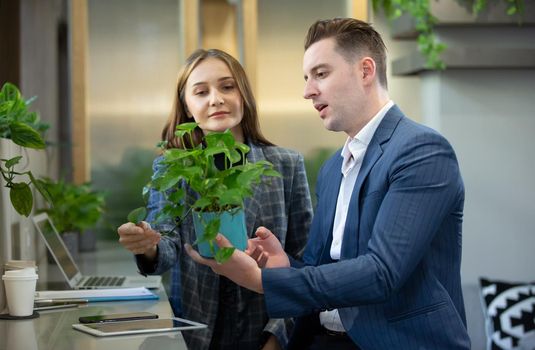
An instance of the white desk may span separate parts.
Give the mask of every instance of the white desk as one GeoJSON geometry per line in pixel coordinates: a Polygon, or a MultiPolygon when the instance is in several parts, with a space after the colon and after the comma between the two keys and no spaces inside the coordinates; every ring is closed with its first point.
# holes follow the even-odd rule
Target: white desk
{"type": "MultiPolygon", "coordinates": [[[[40,311],[40,317],[32,320],[0,320],[0,350],[124,350],[162,350],[171,349],[176,350],[187,349],[181,333],[157,333],[148,335],[97,337],[72,329],[72,323],[78,323],[78,317],[88,315],[103,313],[119,313],[141,311],[145,311],[158,314],[160,318],[169,317],[173,315],[166,293],[162,287],[158,292],[160,300],[90,303],[77,309],[69,309],[40,311]]],[[[136,270],[131,254],[122,252],[120,246],[105,244],[99,248],[98,253],[83,253],[80,269],[85,273],[90,273],[83,268],[89,259],[95,262],[98,272],[106,271],[110,274],[123,273],[130,273],[136,270]],[[122,256],[123,266],[127,266],[131,271],[118,271],[117,256],[122,256]],[[115,254],[110,254],[111,249],[115,254]]]]}

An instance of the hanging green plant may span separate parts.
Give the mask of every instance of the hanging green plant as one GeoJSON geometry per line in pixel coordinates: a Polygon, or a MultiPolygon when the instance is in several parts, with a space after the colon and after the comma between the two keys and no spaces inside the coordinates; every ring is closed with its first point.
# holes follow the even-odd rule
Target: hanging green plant
{"type": "MultiPolygon", "coordinates": [[[[417,41],[419,50],[426,59],[426,67],[430,69],[445,69],[446,67],[441,58],[441,53],[445,50],[447,46],[439,41],[434,33],[434,27],[438,20],[431,14],[430,7],[430,0],[372,0],[373,9],[377,12],[382,9],[389,19],[393,20],[406,13],[410,15],[415,21],[415,28],[418,33],[417,41]]],[[[489,7],[489,2],[495,3],[502,1],[506,2],[506,14],[511,15],[523,14],[525,0],[456,0],[465,4],[471,9],[474,14],[477,14],[489,7]]]]}

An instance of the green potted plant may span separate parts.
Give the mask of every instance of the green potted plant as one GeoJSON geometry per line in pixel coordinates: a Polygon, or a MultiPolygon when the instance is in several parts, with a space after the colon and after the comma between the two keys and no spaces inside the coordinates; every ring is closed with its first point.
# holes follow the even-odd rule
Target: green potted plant
{"type": "MultiPolygon", "coordinates": [[[[231,132],[228,130],[224,132],[214,132],[205,135],[201,144],[192,147],[168,149],[163,150],[162,169],[153,175],[148,187],[164,193],[168,202],[156,218],[156,222],[173,220],[180,223],[188,214],[192,214],[197,238],[194,244],[198,246],[200,254],[206,257],[213,257],[220,262],[226,261],[235,248],[218,249],[213,241],[219,231],[232,242],[234,247],[243,250],[247,244],[247,235],[243,207],[244,199],[253,195],[253,187],[271,176],[280,176],[271,163],[264,161],[253,163],[247,162],[245,155],[250,151],[248,146],[235,140],[231,132]],[[224,156],[224,169],[217,169],[213,158],[220,154],[224,156]]],[[[185,123],[177,126],[175,135],[181,139],[183,145],[193,145],[192,134],[198,123],[185,123]],[[189,142],[184,142],[187,137],[189,142]]],[[[130,213],[128,220],[137,224],[146,217],[146,208],[138,208],[130,213]]],[[[164,148],[165,142],[159,145],[164,148]]]]}
{"type": "MultiPolygon", "coordinates": [[[[48,129],[48,125],[40,121],[37,113],[28,111],[28,107],[35,98],[25,100],[16,86],[10,83],[5,83],[0,91],[0,138],[8,139],[19,146],[36,149],[44,149],[46,145],[42,136],[43,132],[48,129]]],[[[21,215],[28,216],[32,210],[33,204],[33,195],[29,184],[33,184],[42,195],[47,199],[49,199],[39,180],[35,178],[30,171],[17,171],[16,168],[23,157],[20,155],[13,157],[0,159],[0,171],[5,187],[9,188],[10,194],[10,200],[15,210],[21,215]],[[27,177],[27,181],[21,181],[21,178],[27,177]]]]}
{"type": "Polygon", "coordinates": [[[46,212],[51,219],[73,256],[77,256],[79,235],[84,233],[84,231],[95,226],[103,213],[105,197],[103,192],[92,190],[89,183],[79,185],[68,183],[63,180],[56,181],[44,177],[41,181],[50,198],[50,207],[38,210],[40,212],[46,212]]]}

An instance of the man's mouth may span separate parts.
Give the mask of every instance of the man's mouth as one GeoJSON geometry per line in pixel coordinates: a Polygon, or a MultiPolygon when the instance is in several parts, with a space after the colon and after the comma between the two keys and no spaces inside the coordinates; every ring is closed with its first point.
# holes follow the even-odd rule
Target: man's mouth
{"type": "Polygon", "coordinates": [[[314,108],[319,112],[320,112],[329,105],[323,104],[314,104],[314,108]]]}

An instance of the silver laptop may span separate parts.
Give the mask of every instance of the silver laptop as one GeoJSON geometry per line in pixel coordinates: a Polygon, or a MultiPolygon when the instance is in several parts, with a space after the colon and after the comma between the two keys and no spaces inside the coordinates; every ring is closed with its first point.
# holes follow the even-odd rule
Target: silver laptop
{"type": "Polygon", "coordinates": [[[145,277],[141,275],[137,276],[83,276],[49,217],[45,212],[31,217],[34,223],[41,236],[44,240],[47,247],[65,278],[70,287],[74,289],[122,288],[143,287],[151,289],[155,289],[159,288],[161,281],[161,276],[149,276],[145,277]]]}

